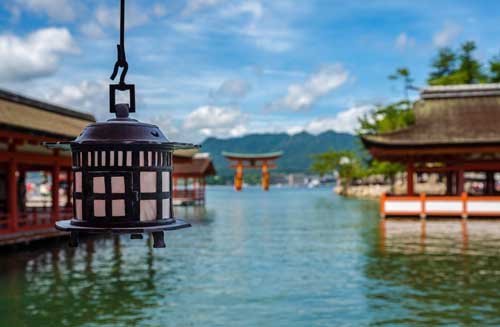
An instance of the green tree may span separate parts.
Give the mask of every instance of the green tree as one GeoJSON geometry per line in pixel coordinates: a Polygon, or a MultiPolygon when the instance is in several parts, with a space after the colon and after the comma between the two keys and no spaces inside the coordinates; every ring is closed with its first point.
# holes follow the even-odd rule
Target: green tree
{"type": "Polygon", "coordinates": [[[411,102],[404,100],[385,106],[379,106],[363,116],[359,120],[359,128],[357,133],[361,135],[383,133],[389,132],[406,127],[414,123],[415,119],[414,113],[411,107],[411,102]]]}
{"type": "Polygon", "coordinates": [[[415,88],[412,86],[413,80],[411,76],[409,69],[405,67],[401,67],[396,69],[396,71],[392,74],[387,77],[391,80],[400,80],[403,82],[404,94],[406,100],[409,101],[409,96],[408,92],[409,90],[415,88]]]}
{"type": "Polygon", "coordinates": [[[440,83],[442,79],[447,77],[451,75],[456,71],[457,61],[457,56],[452,49],[446,47],[439,50],[437,57],[433,60],[432,65],[433,70],[431,71],[427,82],[431,85],[436,85],[440,83]]]}
{"type": "Polygon", "coordinates": [[[462,45],[461,49],[462,51],[459,57],[460,59],[460,65],[457,73],[463,75],[463,80],[465,84],[482,83],[486,82],[487,80],[486,76],[482,72],[481,66],[480,62],[473,57],[473,53],[476,48],[475,42],[471,41],[467,41],[462,45]]]}
{"type": "Polygon", "coordinates": [[[341,185],[341,194],[346,195],[349,187],[354,179],[365,176],[366,173],[361,164],[360,161],[354,152],[350,151],[338,151],[330,150],[321,154],[313,155],[313,163],[311,167],[312,171],[317,173],[322,176],[329,173],[337,172],[341,185]]]}
{"type": "Polygon", "coordinates": [[[490,77],[489,78],[490,82],[496,83],[500,83],[500,55],[495,55],[489,62],[490,77]]]}
{"type": "Polygon", "coordinates": [[[431,71],[427,82],[431,85],[442,85],[465,84],[483,83],[488,81],[488,76],[483,73],[481,63],[475,58],[473,54],[476,49],[476,44],[472,41],[468,41],[462,44],[458,56],[449,49],[441,49],[433,63],[434,71],[431,71]]]}

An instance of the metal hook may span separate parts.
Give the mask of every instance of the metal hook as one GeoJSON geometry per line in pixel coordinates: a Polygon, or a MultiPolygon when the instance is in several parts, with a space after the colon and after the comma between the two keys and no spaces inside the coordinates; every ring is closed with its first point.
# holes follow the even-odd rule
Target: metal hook
{"type": "Polygon", "coordinates": [[[125,0],[121,0],[120,13],[120,42],[117,46],[117,60],[114,66],[113,72],[110,77],[111,81],[115,79],[117,74],[120,67],[123,68],[122,72],[120,76],[120,85],[122,86],[126,85],[125,80],[126,75],[128,71],[128,64],[126,60],[124,35],[125,29],[125,0]]]}
{"type": "Polygon", "coordinates": [[[128,71],[128,64],[126,60],[125,53],[123,46],[119,44],[118,46],[117,44],[117,56],[118,58],[114,66],[114,68],[111,76],[110,77],[111,81],[115,79],[118,73],[119,67],[123,68],[123,69],[120,76],[120,80],[119,84],[121,85],[125,85],[125,78],[128,71]]]}

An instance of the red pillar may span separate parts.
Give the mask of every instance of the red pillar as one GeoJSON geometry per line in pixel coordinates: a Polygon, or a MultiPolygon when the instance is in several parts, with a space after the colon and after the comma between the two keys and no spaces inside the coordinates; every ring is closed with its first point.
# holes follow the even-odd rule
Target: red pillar
{"type": "Polygon", "coordinates": [[[8,174],[8,200],[9,224],[9,229],[13,232],[17,230],[18,226],[18,192],[16,172],[17,172],[17,161],[13,158],[9,161],[8,174]]]}
{"type": "Polygon", "coordinates": [[[464,172],[463,170],[459,170],[457,173],[457,195],[460,194],[462,194],[464,191],[465,178],[464,177],[464,172]]]}
{"type": "Polygon", "coordinates": [[[58,162],[56,162],[53,167],[52,170],[52,186],[51,190],[52,204],[52,213],[51,217],[53,222],[57,221],[59,218],[59,185],[60,187],[59,179],[60,167],[58,162]]]}
{"type": "Polygon", "coordinates": [[[407,165],[407,194],[410,195],[414,195],[414,181],[413,177],[414,173],[414,166],[413,162],[408,162],[407,165]]]}

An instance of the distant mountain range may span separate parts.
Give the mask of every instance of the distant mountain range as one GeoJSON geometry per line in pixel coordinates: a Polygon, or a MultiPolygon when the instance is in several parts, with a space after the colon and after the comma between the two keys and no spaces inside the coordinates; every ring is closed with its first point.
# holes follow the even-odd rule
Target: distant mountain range
{"type": "Polygon", "coordinates": [[[221,155],[222,151],[248,153],[262,153],[278,151],[283,151],[284,155],[279,159],[277,171],[289,173],[308,172],[312,162],[311,155],[324,152],[330,149],[339,150],[352,150],[357,151],[361,148],[357,137],[351,134],[345,133],[339,133],[332,131],[328,131],[317,135],[313,135],[306,132],[290,135],[285,133],[273,134],[252,134],[241,137],[230,138],[228,139],[208,138],[203,142],[201,151],[210,153],[219,175],[224,176],[232,174],[232,172],[228,166],[228,161],[221,155]]]}

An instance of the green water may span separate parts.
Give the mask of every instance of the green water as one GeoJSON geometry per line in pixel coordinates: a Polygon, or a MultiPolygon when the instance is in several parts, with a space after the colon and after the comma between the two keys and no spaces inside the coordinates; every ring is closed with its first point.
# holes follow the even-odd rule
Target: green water
{"type": "Polygon", "coordinates": [[[193,228],[167,234],[167,249],[150,249],[146,240],[130,240],[125,237],[85,240],[77,250],[67,248],[65,242],[46,244],[39,248],[0,254],[0,326],[385,326],[406,325],[410,326],[455,325],[467,326],[500,325],[500,221],[471,221],[466,225],[458,221],[429,221],[424,228],[419,221],[388,221],[385,226],[379,223],[376,202],[338,198],[326,189],[305,190],[273,189],[267,194],[253,188],[237,194],[229,188],[209,188],[206,210],[181,209],[177,212],[193,221],[193,228]]]}

